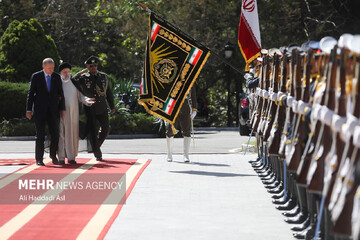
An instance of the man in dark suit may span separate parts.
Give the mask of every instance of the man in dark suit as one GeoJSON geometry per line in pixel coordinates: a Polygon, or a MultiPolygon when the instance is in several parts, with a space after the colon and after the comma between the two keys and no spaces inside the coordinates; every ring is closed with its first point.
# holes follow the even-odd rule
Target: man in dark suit
{"type": "Polygon", "coordinates": [[[29,89],[27,97],[26,116],[29,120],[34,116],[36,131],[36,139],[35,156],[37,165],[44,166],[43,160],[44,152],[45,128],[46,123],[47,123],[51,139],[50,148],[50,157],[52,160],[53,164],[58,164],[58,160],[56,154],[58,148],[59,136],[59,125],[60,115],[62,118],[65,114],[65,101],[63,92],[62,83],[60,75],[54,72],[54,60],[50,58],[43,59],[43,70],[35,73],[31,76],[29,89]]]}

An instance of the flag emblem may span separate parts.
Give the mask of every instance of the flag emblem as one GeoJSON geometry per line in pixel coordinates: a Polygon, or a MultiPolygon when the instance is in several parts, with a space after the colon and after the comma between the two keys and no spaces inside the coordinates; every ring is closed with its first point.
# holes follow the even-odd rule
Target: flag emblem
{"type": "Polygon", "coordinates": [[[170,115],[172,113],[174,106],[176,102],[173,98],[169,98],[165,104],[163,108],[163,109],[166,113],[170,115]]]}
{"type": "Polygon", "coordinates": [[[196,48],[192,48],[192,50],[190,52],[189,56],[187,60],[190,64],[195,65],[198,61],[202,53],[202,51],[201,50],[196,48]]]}
{"type": "Polygon", "coordinates": [[[159,31],[160,27],[157,23],[153,23],[151,33],[151,39],[153,42],[156,37],[159,31]]]}

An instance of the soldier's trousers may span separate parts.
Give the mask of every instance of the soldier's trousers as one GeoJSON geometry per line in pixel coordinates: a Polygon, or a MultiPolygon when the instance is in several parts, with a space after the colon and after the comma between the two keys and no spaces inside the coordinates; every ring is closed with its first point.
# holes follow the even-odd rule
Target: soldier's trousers
{"type": "MultiPolygon", "coordinates": [[[[190,137],[191,135],[191,125],[190,112],[191,114],[190,106],[188,100],[185,100],[175,121],[174,126],[177,130],[179,126],[179,123],[182,131],[182,135],[185,137],[190,137]]],[[[170,137],[174,136],[174,133],[173,132],[170,124],[168,124],[166,130],[166,136],[170,137]]]]}
{"type": "Polygon", "coordinates": [[[100,149],[100,148],[102,144],[106,138],[109,132],[109,118],[107,113],[105,114],[95,114],[95,112],[93,108],[89,108],[85,107],[85,109],[87,120],[87,127],[89,140],[95,157],[97,158],[102,157],[102,153],[100,149]],[[98,132],[97,126],[97,122],[99,122],[100,128],[98,132]]]}

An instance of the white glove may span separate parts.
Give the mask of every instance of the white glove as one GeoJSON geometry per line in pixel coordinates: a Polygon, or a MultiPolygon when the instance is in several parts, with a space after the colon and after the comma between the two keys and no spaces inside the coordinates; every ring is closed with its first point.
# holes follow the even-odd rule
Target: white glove
{"type": "Polygon", "coordinates": [[[190,118],[191,116],[191,120],[193,120],[195,117],[197,113],[197,111],[193,110],[191,113],[190,118]]]}
{"type": "Polygon", "coordinates": [[[244,77],[247,81],[249,78],[251,78],[251,74],[247,73],[244,75],[244,77]]]}
{"type": "Polygon", "coordinates": [[[85,97],[85,101],[83,102],[84,104],[85,105],[89,107],[90,106],[94,103],[95,103],[94,99],[92,98],[85,97]]]}

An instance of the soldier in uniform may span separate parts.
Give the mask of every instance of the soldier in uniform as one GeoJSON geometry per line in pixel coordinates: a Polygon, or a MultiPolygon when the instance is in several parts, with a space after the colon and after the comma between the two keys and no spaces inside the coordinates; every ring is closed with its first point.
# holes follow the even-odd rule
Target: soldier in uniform
{"type": "Polygon", "coordinates": [[[109,81],[105,73],[98,71],[98,67],[99,59],[94,56],[90,56],[85,62],[86,68],[75,75],[73,79],[74,84],[78,86],[84,95],[89,98],[95,98],[93,106],[84,106],[85,112],[87,119],[87,127],[89,140],[95,157],[97,161],[102,161],[102,153],[100,148],[109,132],[109,120],[107,102],[109,106],[111,115],[115,113],[113,94],[109,86],[109,81]],[[99,132],[96,126],[97,121],[100,126],[99,132]]]}
{"type": "Polygon", "coordinates": [[[174,125],[170,124],[167,124],[166,132],[167,148],[168,152],[167,161],[170,162],[173,160],[172,156],[172,152],[174,133],[174,127],[177,128],[179,124],[181,128],[184,139],[184,147],[183,145],[184,153],[184,162],[190,162],[189,153],[191,138],[191,122],[195,117],[197,113],[197,104],[196,89],[197,88],[193,87],[188,95],[185,100],[175,121],[174,125]]]}

